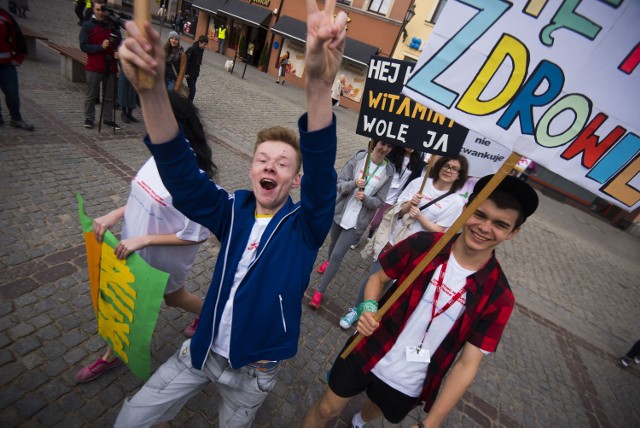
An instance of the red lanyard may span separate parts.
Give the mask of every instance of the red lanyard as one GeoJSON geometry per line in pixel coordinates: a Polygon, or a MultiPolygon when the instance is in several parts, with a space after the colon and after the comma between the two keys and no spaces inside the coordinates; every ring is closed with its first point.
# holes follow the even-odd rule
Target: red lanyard
{"type": "Polygon", "coordinates": [[[419,348],[421,348],[423,344],[429,329],[434,319],[443,313],[448,309],[465,293],[466,289],[466,284],[456,293],[452,297],[439,311],[437,308],[437,303],[443,283],[448,261],[445,261],[442,265],[438,280],[435,286],[434,299],[433,297],[432,315],[427,327],[421,343],[419,348]]]}

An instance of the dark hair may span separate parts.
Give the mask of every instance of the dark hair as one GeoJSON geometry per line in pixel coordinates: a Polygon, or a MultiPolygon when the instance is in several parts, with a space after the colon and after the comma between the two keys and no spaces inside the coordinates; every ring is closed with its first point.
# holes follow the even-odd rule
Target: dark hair
{"type": "Polygon", "coordinates": [[[439,178],[439,174],[441,170],[446,163],[451,160],[457,160],[460,164],[460,170],[458,174],[458,177],[451,186],[450,191],[455,192],[463,187],[468,177],[468,160],[462,155],[460,155],[455,158],[448,158],[442,157],[437,160],[430,174],[430,178],[432,179],[435,184],[439,178]]]}
{"type": "Polygon", "coordinates": [[[198,42],[202,42],[203,43],[208,44],[208,39],[205,35],[201,35],[200,37],[199,35],[198,42]]]}
{"type": "MultiPolygon", "coordinates": [[[[387,157],[389,160],[395,167],[396,172],[400,172],[402,168],[403,161],[405,156],[405,148],[401,146],[394,146],[391,151],[387,157]]],[[[407,169],[413,172],[423,169],[425,165],[424,161],[420,153],[415,149],[410,155],[408,164],[407,169]]]]}
{"type": "MultiPolygon", "coordinates": [[[[495,190],[486,198],[492,201],[499,209],[512,209],[518,212],[518,216],[514,225],[512,231],[517,229],[525,222],[526,218],[523,207],[517,199],[510,193],[499,190],[495,190]]],[[[468,203],[471,203],[478,194],[474,193],[469,198],[468,203]]]]}
{"type": "Polygon", "coordinates": [[[178,123],[182,128],[187,139],[196,156],[198,165],[211,179],[215,178],[217,171],[217,167],[212,159],[212,151],[207,142],[202,123],[199,116],[198,109],[186,98],[172,91],[168,94],[173,113],[178,123]]]}
{"type": "Polygon", "coordinates": [[[274,127],[264,128],[258,132],[254,149],[254,155],[259,145],[266,141],[275,141],[282,142],[289,145],[294,149],[297,158],[296,160],[297,166],[296,173],[299,173],[302,165],[302,155],[298,138],[296,133],[290,129],[280,126],[272,126],[274,127]]]}

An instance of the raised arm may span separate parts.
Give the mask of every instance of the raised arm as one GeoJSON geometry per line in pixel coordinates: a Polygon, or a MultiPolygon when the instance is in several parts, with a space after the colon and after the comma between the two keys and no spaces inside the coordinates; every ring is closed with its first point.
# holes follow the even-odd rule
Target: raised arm
{"type": "Polygon", "coordinates": [[[146,22],[141,30],[132,20],[126,23],[128,36],[121,45],[119,51],[120,59],[127,79],[131,82],[139,96],[145,123],[152,144],[159,144],[167,142],[174,138],[178,132],[178,126],[172,111],[164,81],[165,57],[159,34],[152,28],[150,23],[146,22]],[[137,68],[144,70],[155,77],[153,86],[149,89],[141,88],[137,75],[137,68]]]}
{"type": "Polygon", "coordinates": [[[305,65],[305,71],[307,75],[306,89],[307,93],[308,132],[324,128],[331,124],[333,115],[331,104],[331,88],[342,59],[346,37],[345,27],[346,23],[346,16],[345,12],[340,12],[335,20],[333,18],[336,0],[327,0],[323,11],[319,11],[316,0],[306,0],[307,8],[307,35],[305,65]]]}

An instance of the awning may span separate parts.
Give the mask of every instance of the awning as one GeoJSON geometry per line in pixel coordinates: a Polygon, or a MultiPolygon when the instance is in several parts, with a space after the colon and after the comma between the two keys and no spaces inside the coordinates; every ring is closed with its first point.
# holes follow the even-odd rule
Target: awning
{"type": "Polygon", "coordinates": [[[306,31],[307,27],[305,22],[296,19],[285,15],[286,16],[281,16],[277,23],[271,28],[272,32],[283,36],[289,38],[297,40],[303,43],[307,42],[306,41],[306,31]]]}
{"type": "Polygon", "coordinates": [[[219,13],[223,13],[229,16],[242,21],[249,25],[256,27],[265,27],[264,22],[269,18],[272,13],[270,9],[245,3],[238,0],[228,0],[224,5],[219,8],[219,13]]]}
{"type": "MultiPolygon", "coordinates": [[[[379,52],[379,48],[353,39],[347,38],[343,59],[365,66],[369,65],[371,55],[375,55],[379,52]]],[[[306,42],[306,22],[285,15],[281,17],[271,30],[275,33],[285,37],[294,39],[304,43],[306,42]]]]}
{"type": "Polygon", "coordinates": [[[227,0],[193,0],[192,6],[210,13],[217,14],[220,7],[222,7],[227,0]]]}
{"type": "Polygon", "coordinates": [[[380,49],[376,47],[353,39],[347,38],[343,58],[364,66],[368,66],[370,62],[371,55],[376,55],[380,49]]]}

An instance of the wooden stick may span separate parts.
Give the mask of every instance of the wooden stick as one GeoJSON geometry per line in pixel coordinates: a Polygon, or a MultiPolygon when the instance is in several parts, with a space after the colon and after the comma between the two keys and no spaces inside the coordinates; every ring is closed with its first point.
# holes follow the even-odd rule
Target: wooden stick
{"type": "MultiPolygon", "coordinates": [[[[150,9],[149,0],[134,0],[134,21],[140,30],[140,31],[144,31],[144,24],[150,21],[150,9]]],[[[152,89],[154,82],[154,76],[141,69],[137,69],[137,75],[140,88],[145,89],[152,89]]]]}
{"type": "MultiPolygon", "coordinates": [[[[368,172],[368,168],[373,149],[374,145],[374,141],[375,140],[371,139],[369,141],[367,154],[363,168],[362,179],[365,180],[368,172]]],[[[360,189],[363,190],[365,189],[360,189]]]]}
{"type": "Polygon", "coordinates": [[[430,173],[434,166],[436,161],[436,155],[432,154],[431,154],[429,162],[428,162],[424,177],[419,191],[418,193],[422,194],[430,173]]]}
{"type": "MultiPolygon", "coordinates": [[[[435,243],[426,255],[402,283],[396,289],[392,295],[378,311],[375,315],[376,322],[380,320],[383,316],[395,302],[406,290],[435,257],[447,244],[479,207],[495,189],[518,161],[522,155],[513,152],[505,161],[498,171],[485,186],[479,194],[470,202],[462,213],[450,228],[445,233],[439,241],[435,243]]],[[[351,352],[360,342],[365,337],[358,333],[358,335],[341,355],[344,360],[351,352]]]]}

